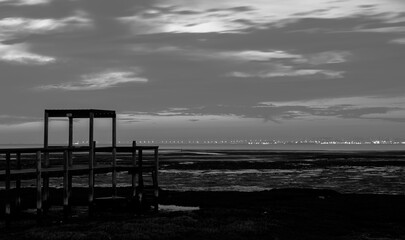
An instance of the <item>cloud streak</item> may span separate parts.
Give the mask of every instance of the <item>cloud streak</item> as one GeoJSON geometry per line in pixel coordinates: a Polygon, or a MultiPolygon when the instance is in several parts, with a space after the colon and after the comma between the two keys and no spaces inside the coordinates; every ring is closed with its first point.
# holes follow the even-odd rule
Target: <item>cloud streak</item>
{"type": "Polygon", "coordinates": [[[28,65],[44,65],[48,64],[53,63],[57,60],[53,57],[37,54],[30,52],[28,44],[17,44],[9,45],[1,44],[0,42],[0,60],[2,61],[19,64],[28,65]]]}
{"type": "Polygon", "coordinates": [[[53,85],[47,85],[38,87],[39,89],[46,90],[54,90],[54,89],[70,91],[80,91],[97,90],[101,90],[111,88],[126,83],[144,83],[148,81],[148,79],[141,77],[139,77],[137,73],[133,72],[125,71],[108,71],[110,72],[105,72],[93,74],[84,75],[80,81],[75,82],[71,82],[53,85]]]}
{"type": "Polygon", "coordinates": [[[401,122],[405,121],[405,109],[397,107],[380,107],[368,106],[370,107],[351,105],[333,105],[322,107],[295,105],[282,106],[272,105],[259,105],[253,108],[249,106],[242,106],[218,105],[216,106],[208,106],[197,108],[191,108],[188,110],[177,111],[171,110],[166,110],[158,112],[135,112],[131,114],[125,114],[122,120],[127,122],[138,121],[149,121],[153,119],[159,119],[163,118],[174,122],[178,120],[186,120],[194,122],[197,120],[209,121],[211,119],[222,119],[226,118],[230,120],[233,119],[261,119],[266,122],[270,121],[279,124],[294,120],[307,121],[320,120],[344,119],[385,121],[394,122],[401,122]],[[398,112],[397,116],[392,118],[391,114],[398,112]]]}
{"type": "Polygon", "coordinates": [[[6,40],[36,34],[45,34],[53,32],[62,32],[75,30],[80,29],[88,29],[92,27],[93,23],[91,19],[87,17],[86,13],[82,11],[76,11],[74,15],[67,17],[58,19],[50,18],[44,18],[40,19],[19,17],[14,17],[4,18],[0,19],[0,40],[6,40]]]}
{"type": "Polygon", "coordinates": [[[327,52],[323,52],[311,54],[306,54],[306,55],[296,59],[294,62],[299,63],[307,63],[312,65],[333,64],[343,63],[348,61],[348,59],[352,54],[348,51],[325,51],[327,52]]]}
{"type": "Polygon", "coordinates": [[[36,5],[47,4],[51,2],[53,0],[0,0],[0,3],[11,5],[20,6],[25,6],[36,5]]]}
{"type": "Polygon", "coordinates": [[[286,77],[293,77],[308,76],[319,75],[324,77],[330,79],[342,78],[344,72],[340,71],[335,71],[315,69],[292,69],[291,67],[283,66],[278,69],[274,71],[264,71],[245,73],[247,72],[231,72],[226,75],[230,77],[243,78],[265,78],[286,77]]]}
{"type": "Polygon", "coordinates": [[[401,44],[405,45],[405,38],[397,38],[399,39],[394,39],[389,42],[390,43],[397,44],[401,44]]]}
{"type": "Polygon", "coordinates": [[[405,100],[403,97],[391,98],[381,98],[368,96],[366,97],[354,97],[340,98],[316,99],[305,101],[275,102],[262,102],[257,105],[256,108],[277,108],[286,109],[290,108],[294,109],[295,113],[301,113],[289,115],[287,110],[286,115],[281,114],[280,117],[284,119],[292,119],[296,117],[307,115],[307,116],[330,117],[335,117],[343,119],[356,119],[379,120],[401,122],[405,120],[405,108],[403,108],[403,103],[405,100]]]}

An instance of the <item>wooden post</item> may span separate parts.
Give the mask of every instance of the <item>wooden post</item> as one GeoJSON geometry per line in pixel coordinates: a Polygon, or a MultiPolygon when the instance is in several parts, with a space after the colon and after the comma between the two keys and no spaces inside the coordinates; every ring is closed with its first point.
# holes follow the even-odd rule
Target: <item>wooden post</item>
{"type": "Polygon", "coordinates": [[[112,169],[112,194],[113,200],[117,195],[117,188],[116,190],[117,184],[117,180],[116,161],[116,117],[113,117],[112,120],[112,169]]]}
{"type": "MultiPolygon", "coordinates": [[[[21,209],[21,180],[18,178],[16,181],[16,203],[15,201],[16,206],[16,210],[19,212],[21,209]]],[[[21,154],[19,151],[16,156],[17,166],[16,165],[17,170],[21,170],[21,154]]]]}
{"type": "Polygon", "coordinates": [[[138,151],[138,164],[139,170],[138,183],[141,188],[143,188],[144,183],[143,180],[143,151],[144,150],[140,149],[138,151]]]}
{"type": "Polygon", "coordinates": [[[98,141],[93,141],[93,147],[94,151],[93,160],[94,164],[93,162],[93,166],[97,166],[96,152],[97,142],[98,141]]]}
{"type": "Polygon", "coordinates": [[[6,169],[5,188],[6,201],[5,206],[5,215],[6,227],[9,227],[11,222],[11,197],[10,184],[11,178],[10,167],[11,156],[9,152],[7,152],[6,155],[6,169]]]}
{"type": "Polygon", "coordinates": [[[69,217],[70,213],[70,204],[69,200],[70,196],[69,182],[70,178],[69,169],[70,168],[69,163],[69,151],[64,151],[64,153],[63,160],[64,158],[63,165],[63,205],[64,221],[67,221],[69,217]]]}
{"type": "Polygon", "coordinates": [[[117,179],[116,162],[116,147],[113,147],[112,152],[112,194],[113,200],[117,195],[117,179]]]}
{"type": "Polygon", "coordinates": [[[94,146],[93,142],[94,136],[94,113],[90,111],[89,128],[89,145],[90,149],[89,156],[89,183],[89,200],[88,198],[89,204],[89,216],[92,216],[93,214],[94,191],[94,146]]]}
{"type": "Polygon", "coordinates": [[[158,180],[159,163],[158,148],[157,146],[154,150],[154,154],[155,168],[153,172],[153,176],[154,194],[155,199],[154,206],[154,210],[157,211],[158,211],[158,199],[159,195],[158,180]]]}
{"type": "Polygon", "coordinates": [[[37,194],[36,196],[37,200],[36,204],[37,212],[37,218],[38,222],[41,222],[42,214],[42,197],[41,178],[41,171],[42,173],[41,164],[41,151],[37,151],[36,156],[37,165],[36,168],[36,182],[37,194]]]}
{"type": "MultiPolygon", "coordinates": [[[[72,114],[68,114],[69,124],[69,133],[68,146],[69,148],[73,148],[73,119],[72,114]]],[[[72,192],[73,178],[72,174],[69,173],[68,180],[68,184],[69,198],[72,192]]],[[[68,163],[70,169],[73,165],[73,152],[74,151],[70,150],[68,152],[68,163]]]]}
{"type": "Polygon", "coordinates": [[[49,115],[45,110],[44,123],[44,148],[47,148],[48,146],[48,140],[49,124],[49,115]]]}
{"type": "Polygon", "coordinates": [[[135,199],[136,195],[136,178],[137,174],[136,169],[137,164],[136,161],[136,141],[133,141],[132,144],[133,149],[132,152],[132,158],[133,162],[132,163],[133,167],[132,176],[132,199],[135,199]]]}
{"type": "MultiPolygon", "coordinates": [[[[43,186],[44,190],[43,195],[44,193],[43,199],[44,203],[44,210],[47,211],[49,207],[48,201],[49,195],[49,178],[48,176],[44,176],[43,181],[43,186]]],[[[45,111],[44,122],[44,146],[45,150],[48,148],[49,126],[49,116],[48,112],[45,111]]],[[[49,152],[45,151],[44,155],[44,167],[47,168],[48,168],[50,163],[49,160],[49,152]]]]}
{"type": "Polygon", "coordinates": [[[143,196],[143,190],[144,186],[143,177],[143,151],[140,147],[140,149],[138,149],[138,167],[139,171],[138,176],[138,183],[139,189],[138,196],[140,205],[142,206],[143,196]]]}
{"type": "Polygon", "coordinates": [[[68,145],[70,147],[74,146],[73,145],[73,119],[72,114],[68,114],[69,124],[68,145]]]}
{"type": "Polygon", "coordinates": [[[116,147],[117,143],[116,145],[116,119],[115,115],[112,119],[112,146],[115,147],[116,147]]]}

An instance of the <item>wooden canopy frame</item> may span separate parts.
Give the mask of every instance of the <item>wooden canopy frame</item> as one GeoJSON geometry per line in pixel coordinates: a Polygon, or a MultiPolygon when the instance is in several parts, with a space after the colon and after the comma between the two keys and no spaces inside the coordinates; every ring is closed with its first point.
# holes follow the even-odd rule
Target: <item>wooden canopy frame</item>
{"type": "Polygon", "coordinates": [[[94,141],[94,118],[112,118],[112,147],[116,147],[116,115],[115,111],[111,110],[87,109],[58,109],[54,110],[46,109],[44,119],[44,148],[49,148],[49,118],[56,118],[67,117],[69,120],[69,133],[68,146],[73,148],[73,118],[89,118],[89,145],[91,148],[94,141]]]}

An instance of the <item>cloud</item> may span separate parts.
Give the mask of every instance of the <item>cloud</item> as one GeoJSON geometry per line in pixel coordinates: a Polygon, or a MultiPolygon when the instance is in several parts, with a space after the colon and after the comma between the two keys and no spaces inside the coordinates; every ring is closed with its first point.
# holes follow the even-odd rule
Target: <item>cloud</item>
{"type": "Polygon", "coordinates": [[[245,72],[235,71],[225,75],[229,77],[246,78],[263,78],[286,77],[291,77],[308,76],[319,75],[331,79],[342,78],[344,73],[343,71],[337,71],[317,69],[294,69],[293,67],[279,64],[273,64],[270,70],[254,71],[245,72]]]}
{"type": "Polygon", "coordinates": [[[141,119],[148,121],[159,119],[165,119],[165,121],[173,121],[186,120],[192,122],[196,120],[203,120],[207,121],[214,118],[217,119],[261,119],[265,121],[270,121],[278,124],[291,120],[305,120],[310,121],[316,119],[353,119],[380,120],[400,122],[405,121],[405,109],[400,107],[380,106],[372,106],[344,105],[335,104],[321,106],[293,105],[259,104],[255,106],[241,105],[215,105],[200,107],[190,108],[186,110],[165,110],[154,112],[136,112],[129,114],[127,113],[123,115],[122,120],[130,122],[134,120],[141,121],[141,119]]]}
{"type": "Polygon", "coordinates": [[[5,45],[0,43],[0,60],[2,61],[14,63],[18,64],[31,65],[43,65],[53,63],[57,60],[53,57],[41,55],[30,52],[28,44],[22,43],[21,44],[5,45]]]}
{"type": "Polygon", "coordinates": [[[303,101],[295,101],[279,102],[275,101],[271,102],[262,102],[257,105],[256,108],[269,108],[294,109],[301,114],[294,115],[290,115],[288,111],[278,117],[285,119],[294,118],[300,116],[335,117],[345,119],[357,119],[382,120],[400,122],[405,121],[405,108],[403,108],[403,104],[405,101],[405,97],[383,98],[368,96],[364,97],[352,97],[340,98],[318,99],[303,101]]]}
{"type": "MultiPolygon", "coordinates": [[[[255,9],[245,6],[233,6],[221,8],[211,8],[217,4],[212,4],[207,8],[195,11],[196,8],[188,8],[189,4],[184,4],[183,8],[175,5],[166,5],[162,6],[158,5],[140,12],[136,12],[134,15],[115,18],[121,23],[131,28],[134,34],[143,34],[160,33],[164,32],[169,33],[199,33],[222,32],[239,32],[247,27],[246,22],[242,21],[248,19],[252,16],[254,16],[253,11],[255,9]]],[[[167,3],[170,4],[176,4],[172,1],[167,3]]]]}
{"type": "Polygon", "coordinates": [[[337,105],[355,105],[361,107],[367,107],[371,106],[378,107],[384,107],[388,106],[397,107],[402,107],[405,101],[405,97],[400,96],[398,97],[390,97],[368,96],[361,96],[357,97],[351,97],[329,98],[323,98],[306,100],[294,101],[282,101],[262,102],[258,103],[261,105],[280,106],[289,106],[293,105],[308,106],[312,106],[318,108],[326,108],[330,106],[337,105]]]}
{"type": "Polygon", "coordinates": [[[36,5],[47,4],[51,2],[53,0],[0,0],[0,3],[11,5],[19,6],[30,5],[36,5]]]}
{"type": "Polygon", "coordinates": [[[366,28],[358,27],[351,31],[346,31],[349,32],[357,32],[374,33],[404,33],[405,31],[405,27],[401,26],[391,26],[389,27],[369,28],[366,28]]]}
{"type": "Polygon", "coordinates": [[[390,41],[389,42],[389,43],[398,44],[405,44],[405,38],[397,38],[399,39],[394,39],[390,41]]]}
{"type": "Polygon", "coordinates": [[[292,120],[299,120],[310,121],[316,119],[321,120],[344,119],[355,119],[395,122],[405,122],[405,108],[402,106],[405,101],[405,97],[382,98],[370,96],[364,96],[362,97],[332,98],[317,99],[298,101],[291,101],[279,102],[275,101],[269,102],[260,102],[254,105],[240,105],[236,104],[230,105],[221,104],[184,108],[169,108],[152,112],[126,112],[121,115],[122,120],[128,122],[135,121],[150,121],[158,119],[168,121],[186,120],[192,122],[197,120],[208,121],[213,118],[218,119],[260,119],[277,123],[281,123],[292,120]]]}
{"type": "Polygon", "coordinates": [[[230,21],[224,22],[221,18],[212,16],[211,17],[205,16],[206,21],[202,21],[201,14],[189,15],[175,13],[171,14],[158,15],[152,18],[150,17],[146,18],[142,16],[135,15],[135,16],[120,17],[116,19],[125,25],[129,26],[134,34],[149,34],[166,32],[177,33],[199,33],[222,32],[237,32],[237,30],[246,28],[245,24],[230,21]]]}
{"type": "Polygon", "coordinates": [[[61,23],[54,19],[30,19],[18,17],[12,18],[6,18],[0,19],[0,38],[5,39],[19,37],[26,35],[33,34],[39,34],[57,29],[61,27],[61,23]]]}
{"type": "Polygon", "coordinates": [[[313,65],[330,64],[334,64],[347,62],[347,58],[352,55],[351,54],[351,53],[347,51],[328,51],[319,53],[312,54],[308,54],[304,57],[299,58],[294,62],[301,63],[307,63],[313,65]]]}
{"type": "Polygon", "coordinates": [[[241,119],[240,117],[235,115],[229,114],[208,114],[188,113],[184,110],[185,111],[175,110],[161,110],[163,111],[149,112],[137,112],[133,111],[129,112],[125,112],[118,114],[117,119],[122,123],[128,123],[126,124],[135,123],[140,123],[142,122],[150,124],[162,123],[163,121],[166,126],[170,126],[177,125],[183,127],[187,124],[194,124],[198,122],[199,126],[204,123],[215,122],[215,123],[222,122],[229,124],[229,122],[237,119],[241,119]]]}
{"type": "Polygon", "coordinates": [[[327,78],[342,78],[345,72],[321,69],[308,68],[308,65],[337,64],[347,62],[349,57],[353,55],[348,51],[327,51],[318,53],[304,54],[291,53],[283,50],[251,50],[229,51],[208,49],[186,48],[171,46],[166,46],[160,47],[156,46],[152,47],[147,45],[142,44],[131,49],[137,53],[150,54],[167,54],[193,58],[193,59],[212,60],[219,60],[219,61],[237,64],[239,68],[241,63],[245,63],[247,67],[255,70],[239,71],[233,71],[225,74],[226,76],[243,78],[252,77],[266,78],[279,77],[291,77],[317,75],[323,76],[327,78]],[[290,65],[283,64],[282,62],[288,62],[290,65]],[[262,70],[257,70],[257,68],[265,68],[262,70]]]}
{"type": "Polygon", "coordinates": [[[250,49],[234,51],[213,49],[203,48],[194,48],[179,46],[167,46],[169,45],[160,46],[144,44],[136,44],[131,47],[132,51],[137,53],[150,54],[166,54],[179,55],[189,57],[204,59],[213,59],[233,61],[254,61],[261,62],[280,59],[300,59],[304,57],[298,54],[290,53],[284,50],[272,49],[264,50],[250,49]]]}
{"type": "Polygon", "coordinates": [[[143,83],[148,81],[148,79],[138,76],[138,73],[127,71],[109,71],[105,72],[93,74],[83,75],[81,81],[75,82],[71,82],[53,85],[40,86],[39,89],[46,90],[50,90],[55,89],[71,91],[99,90],[110,88],[125,83],[143,83]]]}
{"type": "Polygon", "coordinates": [[[221,52],[217,53],[220,56],[222,56],[234,59],[239,59],[249,61],[267,61],[273,59],[284,59],[299,58],[303,57],[301,55],[293,54],[280,50],[270,50],[266,51],[252,50],[247,50],[245,51],[221,52]]]}
{"type": "Polygon", "coordinates": [[[145,54],[164,54],[177,55],[186,57],[190,57],[194,59],[217,60],[224,62],[233,63],[240,68],[241,64],[245,63],[246,67],[254,70],[239,71],[234,71],[224,74],[229,77],[237,77],[241,78],[256,77],[262,78],[283,77],[292,77],[316,75],[323,76],[327,78],[342,78],[345,72],[323,69],[313,69],[310,65],[337,64],[347,62],[352,55],[349,51],[328,51],[316,53],[297,54],[282,50],[273,49],[269,50],[247,50],[233,51],[193,48],[186,48],[174,46],[150,46],[143,44],[137,45],[131,48],[135,52],[145,54]],[[287,62],[289,65],[282,63],[287,62]],[[258,68],[263,70],[256,70],[258,68]]]}
{"type": "Polygon", "coordinates": [[[294,54],[279,50],[277,51],[243,51],[236,53],[221,53],[224,55],[228,54],[233,59],[238,59],[248,61],[258,61],[260,65],[248,67],[254,70],[239,71],[235,71],[227,73],[226,76],[230,77],[245,78],[263,78],[286,77],[315,76],[313,75],[322,76],[329,79],[343,78],[344,71],[338,71],[323,69],[317,69],[309,68],[305,65],[312,65],[335,64],[346,62],[348,56],[351,56],[351,53],[347,51],[329,51],[311,54],[294,54]],[[282,63],[286,61],[289,65],[282,63]]]}
{"type": "Polygon", "coordinates": [[[138,11],[131,16],[119,17],[117,20],[130,27],[134,34],[143,34],[169,32],[178,33],[201,33],[218,32],[223,33],[228,32],[245,33],[250,28],[266,28],[270,24],[276,28],[282,28],[305,18],[319,18],[324,19],[345,18],[355,16],[370,16],[380,15],[383,21],[392,21],[400,17],[399,13],[403,12],[404,4],[394,0],[381,0],[333,1],[314,0],[298,1],[291,3],[287,3],[284,1],[274,1],[252,0],[246,5],[246,1],[238,0],[227,0],[219,1],[207,0],[203,1],[189,0],[170,0],[159,3],[153,7],[140,12],[138,11]],[[387,16],[387,12],[392,13],[387,16]],[[364,7],[365,3],[369,6],[364,7]],[[215,6],[214,10],[211,6],[215,6]]]}
{"type": "Polygon", "coordinates": [[[16,38],[25,36],[33,34],[44,34],[58,31],[62,32],[74,30],[79,29],[87,29],[93,26],[92,20],[88,18],[86,13],[82,11],[76,11],[74,15],[67,17],[59,19],[49,18],[38,19],[18,17],[14,17],[4,18],[0,19],[0,40],[4,40],[16,38]]]}
{"type": "Polygon", "coordinates": [[[270,62],[274,60],[289,60],[293,63],[316,65],[329,64],[334,64],[347,62],[349,57],[352,55],[349,51],[327,51],[318,53],[304,54],[290,53],[286,51],[282,50],[243,50],[241,51],[212,51],[211,53],[207,53],[207,55],[221,57],[235,60],[252,61],[264,62],[268,61],[270,62]]]}

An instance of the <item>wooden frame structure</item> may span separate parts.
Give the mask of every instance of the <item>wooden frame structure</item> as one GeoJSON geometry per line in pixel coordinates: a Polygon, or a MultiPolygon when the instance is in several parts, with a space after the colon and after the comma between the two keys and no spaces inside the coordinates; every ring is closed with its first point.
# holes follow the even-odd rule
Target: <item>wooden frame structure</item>
{"type": "MultiPolygon", "coordinates": [[[[116,112],[111,110],[89,109],[46,109],[44,115],[44,149],[49,149],[49,124],[50,118],[68,118],[69,125],[68,140],[68,147],[73,148],[73,119],[89,119],[89,133],[88,141],[90,150],[89,153],[89,184],[90,188],[89,203],[91,207],[94,199],[94,155],[95,146],[94,135],[94,122],[96,118],[108,118],[112,119],[112,155],[113,153],[112,161],[113,165],[112,176],[113,199],[116,197],[116,171],[115,167],[116,163],[116,112]]],[[[46,211],[48,209],[49,187],[49,177],[44,177],[43,181],[44,189],[44,205],[46,211]]],[[[68,180],[68,195],[71,195],[72,183],[72,175],[69,173],[68,180]]],[[[68,152],[68,166],[71,167],[73,163],[72,160],[72,152],[68,152]]],[[[49,167],[49,154],[45,154],[44,167],[49,167]]]]}
{"type": "Polygon", "coordinates": [[[69,118],[69,133],[68,146],[71,147],[73,146],[73,119],[78,118],[89,118],[89,148],[94,140],[94,119],[99,118],[112,118],[112,147],[116,147],[116,115],[115,111],[109,110],[87,109],[67,109],[69,110],[61,109],[56,110],[45,110],[44,123],[44,148],[47,148],[49,145],[49,118],[69,118]]]}
{"type": "Polygon", "coordinates": [[[88,175],[88,197],[89,215],[92,215],[94,202],[95,174],[106,173],[112,173],[112,190],[111,199],[121,198],[117,196],[117,171],[125,171],[132,175],[131,180],[132,191],[131,196],[127,196],[130,200],[134,200],[142,205],[144,201],[149,200],[149,204],[154,206],[156,212],[158,209],[158,179],[159,159],[158,146],[137,146],[134,140],[132,146],[124,147],[117,147],[116,142],[116,115],[114,111],[106,110],[100,110],[90,109],[86,110],[45,110],[44,129],[44,148],[22,148],[0,149],[0,156],[5,156],[5,169],[0,171],[0,181],[5,181],[5,210],[6,224],[9,225],[13,200],[17,212],[21,203],[20,192],[21,184],[21,180],[31,179],[36,181],[37,202],[36,204],[38,219],[45,213],[49,207],[49,179],[53,177],[63,177],[63,202],[64,220],[70,216],[72,184],[72,176],[88,175]],[[62,147],[49,146],[48,138],[49,130],[49,119],[55,117],[67,117],[69,121],[69,133],[68,146],[62,147]],[[94,118],[112,118],[112,147],[96,147],[96,143],[94,140],[94,118]],[[89,118],[89,146],[73,146],[73,118],[89,118]],[[73,164],[73,157],[75,153],[85,153],[88,152],[88,164],[73,164]],[[100,164],[96,161],[98,153],[111,154],[111,162],[100,164]],[[132,161],[128,164],[117,164],[117,153],[131,156],[132,161]],[[27,154],[31,160],[35,159],[35,167],[22,168],[22,163],[27,154]],[[50,164],[50,154],[56,154],[59,158],[60,165],[50,164]],[[145,187],[144,180],[147,172],[151,177],[151,185],[145,187]],[[144,159],[143,151],[152,151],[153,153],[149,155],[149,159],[144,159]],[[16,182],[14,191],[11,191],[11,184],[12,180],[16,182]]]}

